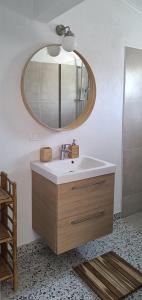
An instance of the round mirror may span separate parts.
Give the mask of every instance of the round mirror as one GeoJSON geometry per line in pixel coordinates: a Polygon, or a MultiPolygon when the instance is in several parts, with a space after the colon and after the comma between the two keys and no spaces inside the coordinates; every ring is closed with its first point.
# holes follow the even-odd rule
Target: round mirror
{"type": "Polygon", "coordinates": [[[66,52],[58,45],[50,45],[42,48],[32,55],[26,64],[23,71],[21,85],[23,101],[26,107],[34,119],[35,119],[41,124],[51,129],[58,130],[64,130],[76,128],[80,125],[87,119],[91,112],[95,103],[96,91],[95,79],[91,68],[81,54],[76,51],[72,52],[66,52]]]}

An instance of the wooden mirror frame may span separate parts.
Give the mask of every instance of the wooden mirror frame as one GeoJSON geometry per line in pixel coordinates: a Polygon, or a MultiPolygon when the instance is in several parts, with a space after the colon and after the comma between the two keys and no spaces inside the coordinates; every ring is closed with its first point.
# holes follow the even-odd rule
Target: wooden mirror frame
{"type": "MultiPolygon", "coordinates": [[[[76,50],[72,51],[78,55],[84,64],[87,70],[88,74],[88,96],[87,103],[83,112],[71,123],[65,127],[59,128],[54,128],[50,127],[43,122],[38,119],[34,114],[32,110],[28,104],[24,91],[24,78],[26,70],[27,67],[31,59],[36,53],[44,48],[50,46],[48,45],[44,45],[44,46],[35,51],[30,57],[26,63],[23,70],[21,80],[21,93],[24,104],[26,108],[33,118],[35,120],[40,124],[45,127],[51,130],[58,131],[65,131],[74,129],[78,127],[86,121],[90,115],[92,111],[95,104],[96,96],[96,84],[94,75],[90,66],[84,57],[76,50]]],[[[60,45],[58,44],[53,44],[56,45],[60,45]]]]}

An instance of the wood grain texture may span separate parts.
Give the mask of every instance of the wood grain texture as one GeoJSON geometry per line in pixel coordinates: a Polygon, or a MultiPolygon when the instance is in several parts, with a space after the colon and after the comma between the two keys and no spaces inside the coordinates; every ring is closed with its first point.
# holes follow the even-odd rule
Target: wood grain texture
{"type": "Polygon", "coordinates": [[[37,172],[32,172],[32,225],[34,230],[46,240],[47,240],[49,247],[55,252],[56,252],[57,228],[57,208],[58,194],[58,190],[57,185],[56,185],[42,176],[36,173],[37,172]]]}
{"type": "Polygon", "coordinates": [[[49,246],[55,253],[59,254],[69,250],[87,242],[112,232],[113,224],[114,181],[114,174],[111,174],[97,177],[64,184],[56,185],[35,172],[32,172],[32,196],[33,202],[32,206],[33,208],[33,227],[35,231],[47,240],[49,246]]]}
{"type": "Polygon", "coordinates": [[[44,162],[48,162],[48,161],[52,160],[52,149],[49,147],[44,147],[40,149],[40,161],[44,162]]]}
{"type": "Polygon", "coordinates": [[[76,216],[82,216],[87,215],[99,209],[103,209],[104,207],[111,206],[113,210],[114,190],[114,175],[112,174],[105,175],[91,178],[89,178],[72,182],[59,185],[59,190],[60,200],[58,210],[58,218],[61,219],[76,216]]]}
{"type": "Polygon", "coordinates": [[[16,290],[17,286],[17,198],[16,183],[11,181],[8,177],[6,173],[2,172],[0,174],[0,209],[1,207],[0,214],[0,247],[1,245],[0,254],[0,281],[1,281],[12,279],[13,289],[16,290]],[[8,246],[8,244],[10,246],[10,250],[8,246]]]}
{"type": "Polygon", "coordinates": [[[7,242],[12,240],[12,238],[6,227],[1,223],[0,224],[0,244],[7,242]]]}
{"type": "Polygon", "coordinates": [[[10,279],[14,278],[13,277],[13,275],[11,269],[9,267],[6,263],[4,259],[3,260],[1,256],[0,259],[0,282],[3,281],[10,279]]]}
{"type": "Polygon", "coordinates": [[[112,232],[113,224],[113,211],[114,189],[114,177],[113,173],[108,175],[105,175],[69,183],[59,185],[59,191],[60,199],[58,207],[58,221],[57,248],[58,254],[81,245],[91,240],[93,240],[112,232]]]}
{"type": "Polygon", "coordinates": [[[98,257],[92,261],[86,262],[78,266],[73,268],[76,274],[78,274],[92,289],[101,299],[106,300],[106,299],[111,300],[118,300],[123,298],[130,294],[142,286],[142,273],[137,270],[114,252],[110,252],[98,257]]]}
{"type": "Polygon", "coordinates": [[[9,201],[9,203],[13,201],[13,200],[10,196],[4,189],[0,187],[0,205],[6,203],[8,203],[9,201]]]}
{"type": "Polygon", "coordinates": [[[74,218],[67,218],[60,221],[59,220],[58,227],[58,231],[57,238],[58,236],[57,245],[57,252],[60,253],[64,252],[84,244],[89,241],[96,239],[102,236],[112,232],[112,207],[110,208],[109,206],[109,210],[104,210],[104,215],[100,216],[96,216],[89,218],[87,215],[88,219],[80,223],[72,224],[72,221],[74,221],[74,218]]]}

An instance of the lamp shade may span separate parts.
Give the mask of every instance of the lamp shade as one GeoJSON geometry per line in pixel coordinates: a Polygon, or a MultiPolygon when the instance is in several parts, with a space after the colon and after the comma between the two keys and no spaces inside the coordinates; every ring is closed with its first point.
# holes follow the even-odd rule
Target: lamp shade
{"type": "Polygon", "coordinates": [[[75,48],[75,36],[73,35],[65,35],[62,40],[62,45],[63,49],[69,52],[73,51],[75,48]]]}
{"type": "Polygon", "coordinates": [[[47,47],[47,51],[50,56],[55,57],[59,55],[60,51],[61,50],[59,45],[50,45],[47,47]]]}

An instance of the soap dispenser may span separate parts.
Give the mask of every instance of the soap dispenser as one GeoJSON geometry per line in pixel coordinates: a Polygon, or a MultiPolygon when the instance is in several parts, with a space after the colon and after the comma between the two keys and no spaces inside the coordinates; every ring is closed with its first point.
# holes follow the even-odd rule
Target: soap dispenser
{"type": "Polygon", "coordinates": [[[71,158],[75,158],[79,157],[79,145],[76,144],[76,140],[74,138],[73,141],[71,145],[69,146],[69,150],[68,157],[71,158]]]}

